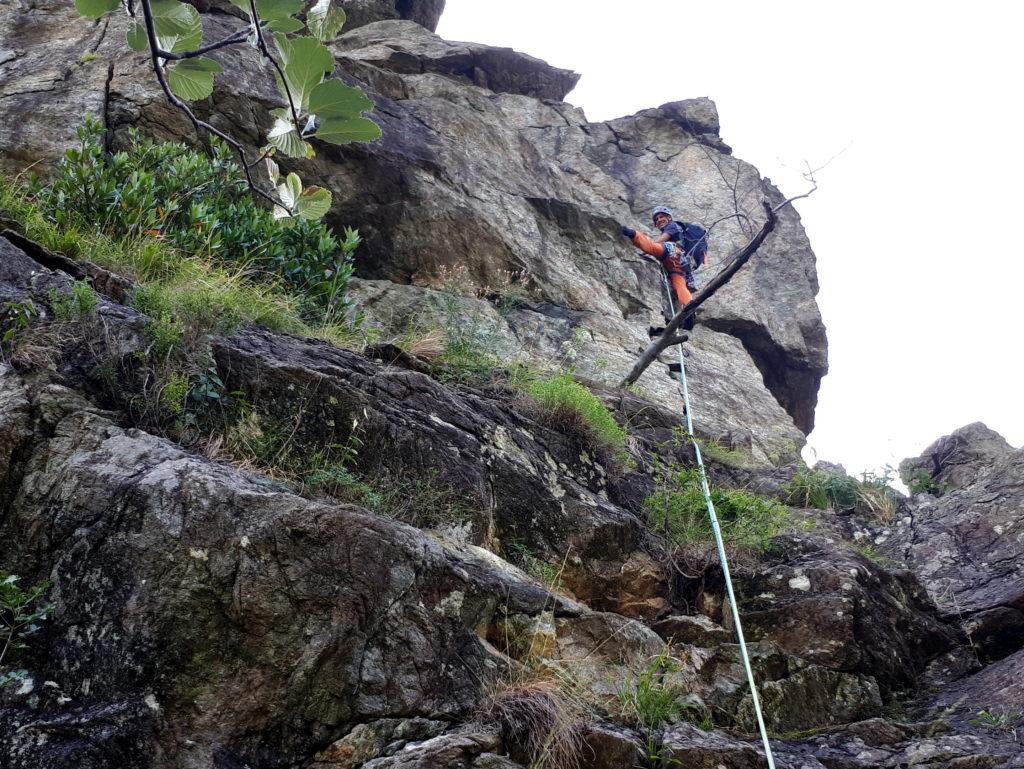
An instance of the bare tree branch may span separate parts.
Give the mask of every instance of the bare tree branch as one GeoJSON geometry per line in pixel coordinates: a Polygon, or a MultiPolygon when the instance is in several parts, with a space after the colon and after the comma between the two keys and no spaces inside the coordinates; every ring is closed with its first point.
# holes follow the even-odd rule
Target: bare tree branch
{"type": "Polygon", "coordinates": [[[195,50],[179,53],[168,52],[162,49],[157,49],[156,53],[161,58],[167,60],[181,60],[198,57],[206,53],[240,43],[246,40],[250,32],[251,27],[246,27],[219,41],[199,48],[195,50]]]}

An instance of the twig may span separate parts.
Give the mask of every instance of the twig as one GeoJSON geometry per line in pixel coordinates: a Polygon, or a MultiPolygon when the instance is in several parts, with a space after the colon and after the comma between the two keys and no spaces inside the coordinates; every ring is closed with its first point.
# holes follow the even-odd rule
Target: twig
{"type": "Polygon", "coordinates": [[[162,49],[157,49],[156,53],[160,57],[166,60],[182,60],[190,58],[194,58],[213,51],[243,42],[248,38],[251,27],[247,27],[234,33],[226,38],[214,43],[203,46],[195,50],[179,53],[168,52],[162,49]]]}

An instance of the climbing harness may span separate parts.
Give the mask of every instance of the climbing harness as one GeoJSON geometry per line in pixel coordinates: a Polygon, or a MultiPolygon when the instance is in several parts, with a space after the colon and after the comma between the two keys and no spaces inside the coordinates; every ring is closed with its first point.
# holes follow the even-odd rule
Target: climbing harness
{"type": "MultiPolygon", "coordinates": [[[[681,341],[677,346],[679,357],[678,366],[680,393],[683,398],[687,432],[692,440],[703,493],[719,556],[742,659],[752,697],[752,700],[769,769],[776,769],[769,742],[743,632],[732,583],[730,571],[717,516],[711,496],[710,489],[699,445],[692,437],[694,435],[685,368],[683,347],[681,341]]],[[[662,285],[666,295],[670,311],[674,317],[676,311],[672,294],[663,268],[660,272],[662,285]]],[[[670,364],[670,371],[674,372],[676,364],[670,364]]]]}

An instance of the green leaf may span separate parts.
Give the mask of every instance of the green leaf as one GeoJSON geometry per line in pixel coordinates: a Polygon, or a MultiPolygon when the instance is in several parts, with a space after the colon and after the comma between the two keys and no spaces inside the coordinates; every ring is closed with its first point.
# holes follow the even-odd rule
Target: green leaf
{"type": "Polygon", "coordinates": [[[347,144],[353,142],[366,142],[378,140],[382,135],[382,131],[376,123],[369,119],[361,117],[354,118],[322,119],[314,137],[333,144],[347,144]]]}
{"type": "Polygon", "coordinates": [[[309,102],[309,111],[315,114],[323,120],[334,118],[352,118],[359,117],[362,112],[372,109],[374,104],[360,89],[348,86],[337,79],[329,79],[316,86],[311,92],[309,102]]]}
{"type": "Polygon", "coordinates": [[[305,26],[302,21],[292,18],[284,18],[282,19],[275,19],[266,24],[266,29],[273,32],[290,33],[296,32],[300,30],[305,26]]]}
{"type": "Polygon", "coordinates": [[[202,26],[199,13],[195,8],[177,0],[153,0],[152,5],[153,18],[157,40],[161,48],[170,52],[177,53],[198,48],[202,41],[202,26]]]}
{"type": "Polygon", "coordinates": [[[221,65],[215,61],[202,57],[196,57],[182,60],[167,68],[168,84],[173,92],[183,99],[192,100],[207,98],[212,94],[213,89],[214,75],[223,71],[221,65]]]}
{"type": "Polygon", "coordinates": [[[298,198],[294,210],[297,216],[307,220],[316,221],[320,219],[329,211],[332,200],[332,196],[329,190],[314,186],[305,189],[298,198]]]}
{"type": "Polygon", "coordinates": [[[258,13],[263,20],[286,19],[299,12],[304,7],[304,0],[257,0],[256,5],[258,13]]]}
{"type": "Polygon", "coordinates": [[[147,33],[144,25],[140,23],[134,23],[129,28],[127,32],[127,43],[129,48],[134,51],[141,52],[148,51],[149,43],[147,33]]]}
{"type": "Polygon", "coordinates": [[[306,110],[312,89],[321,83],[325,75],[334,70],[335,62],[332,52],[313,37],[301,37],[290,39],[280,33],[275,33],[274,38],[281,57],[286,82],[298,109],[302,112],[306,110]]]}
{"type": "Polygon", "coordinates": [[[346,20],[346,15],[343,9],[331,7],[331,0],[318,0],[307,14],[307,23],[310,30],[316,38],[322,42],[330,42],[338,35],[346,20]]]}
{"type": "Polygon", "coordinates": [[[275,122],[268,133],[268,143],[288,156],[304,158],[310,156],[312,148],[301,136],[291,121],[287,110],[274,110],[275,122]]]}
{"type": "Polygon", "coordinates": [[[302,183],[298,176],[293,172],[288,174],[283,183],[277,186],[277,192],[281,204],[274,207],[273,214],[274,218],[278,220],[290,220],[298,200],[302,193],[302,183]]]}
{"type": "Polygon", "coordinates": [[[97,19],[109,12],[117,8],[119,4],[119,0],[75,0],[75,5],[80,15],[89,18],[97,19]]]}

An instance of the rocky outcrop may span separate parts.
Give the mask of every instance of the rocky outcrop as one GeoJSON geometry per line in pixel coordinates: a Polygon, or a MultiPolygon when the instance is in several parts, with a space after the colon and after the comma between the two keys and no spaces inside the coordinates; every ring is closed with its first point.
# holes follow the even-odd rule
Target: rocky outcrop
{"type": "Polygon", "coordinates": [[[919,457],[903,460],[899,469],[902,480],[910,487],[916,482],[932,488],[933,492],[962,488],[970,485],[992,469],[996,461],[1013,453],[1013,448],[1002,436],[977,421],[935,441],[919,457]]]}
{"type": "MultiPolygon", "coordinates": [[[[131,280],[40,247],[15,234],[0,235],[0,301],[41,308],[24,334],[41,345],[0,364],[0,573],[19,573],[28,585],[48,578],[55,609],[31,644],[3,661],[16,685],[0,684],[0,765],[13,769],[246,767],[519,769],[536,763],[525,732],[553,719],[583,744],[580,769],[614,769],[658,761],[717,768],[763,766],[752,707],[714,553],[700,545],[671,551],[647,520],[644,503],[664,468],[690,466],[673,383],[654,370],[641,382],[655,400],[610,386],[628,368],[661,310],[656,275],[625,248],[617,225],[644,220],[653,204],[670,203],[685,218],[715,221],[711,270],[756,227],[762,203],[778,204],[782,195],[724,144],[713,102],[689,99],[598,124],[564,101],[577,76],[510,49],[444,41],[431,33],[444,2],[350,2],[348,31],[333,48],[343,76],[371,93],[385,138],[373,144],[326,148],[296,168],[334,190],[334,223],[358,225],[365,239],[352,292],[384,338],[361,353],[250,326],[207,340],[210,364],[252,426],[287,427],[288,440],[313,453],[345,449],[344,470],[400,489],[387,505],[304,488],[220,459],[218,437],[174,443],[130,408],[131,366],[146,356],[148,320],[131,307],[131,280]],[[628,461],[563,428],[510,388],[453,383],[443,369],[388,341],[388,333],[434,335],[454,330],[481,340],[502,360],[531,359],[539,368],[571,365],[629,432],[628,461]],[[52,294],[68,292],[70,279],[88,280],[101,294],[95,317],[56,322],[52,294]],[[420,520],[397,509],[433,483],[461,502],[455,519],[431,496],[420,520]],[[654,720],[635,700],[642,687],[674,697],[670,713],[654,720]],[[487,715],[502,696],[523,720],[487,715]]],[[[1024,767],[1010,724],[1019,700],[1024,598],[1020,534],[1022,455],[979,424],[940,441],[906,467],[908,478],[926,469],[933,490],[903,504],[893,522],[861,521],[856,512],[798,511],[800,526],[735,559],[734,577],[756,673],[780,767],[1024,767]],[[907,698],[919,724],[878,718],[907,698]],[[866,534],[892,561],[860,546],[866,534]]],[[[746,461],[709,463],[715,482],[778,496],[799,452],[826,364],[813,257],[796,213],[784,208],[778,229],[750,265],[702,310],[686,350],[700,434],[746,455],[746,461]]],[[[0,37],[0,160],[7,169],[54,162],[86,111],[103,117],[113,147],[132,125],[160,138],[195,138],[154,87],[142,58],[123,50],[124,18],[82,21],[67,0],[5,6],[0,37]]],[[[231,73],[198,112],[254,147],[277,95],[247,48],[217,53],[231,73]]],[[[238,20],[201,0],[209,40],[234,29],[238,20]]]]}
{"type": "Polygon", "coordinates": [[[936,441],[919,458],[903,461],[901,471],[911,480],[915,473],[926,472],[938,488],[936,494],[918,494],[908,515],[895,523],[884,536],[885,547],[917,574],[937,604],[960,621],[982,659],[998,659],[1024,646],[1024,450],[1015,450],[997,434],[977,422],[936,441]]]}
{"type": "Polygon", "coordinates": [[[381,78],[381,71],[401,76],[435,74],[500,93],[518,94],[539,99],[561,101],[575,86],[580,76],[568,70],[554,68],[542,61],[510,49],[470,43],[450,43],[429,32],[419,25],[407,22],[383,22],[346,34],[335,46],[346,58],[346,71],[357,77],[364,76],[394,98],[409,97],[409,92],[401,79],[381,78]]]}
{"type": "MultiPolygon", "coordinates": [[[[367,312],[373,324],[398,333],[391,305],[423,302],[430,289],[452,284],[483,317],[494,316],[493,335],[508,341],[515,353],[545,362],[562,355],[565,342],[579,341],[576,368],[590,378],[616,380],[632,366],[648,325],[659,321],[662,300],[656,272],[636,257],[618,233],[619,222],[645,222],[653,205],[667,202],[683,217],[708,223],[735,214],[736,200],[750,220],[731,216],[714,227],[710,271],[717,269],[763,215],[761,201],[779,202],[782,196],[750,166],[733,157],[719,137],[715,105],[706,99],[677,102],[607,123],[589,123],[581,111],[561,101],[577,76],[507,49],[444,41],[427,31],[412,6],[399,3],[394,8],[414,20],[379,21],[348,31],[334,46],[343,76],[361,83],[374,99],[384,138],[376,144],[318,148],[318,156],[300,169],[334,191],[333,223],[357,225],[365,240],[357,256],[359,276],[370,279],[380,312],[367,312]]],[[[826,369],[826,339],[815,301],[814,258],[795,211],[785,209],[778,228],[756,259],[701,314],[693,340],[692,385],[700,404],[696,428],[706,436],[734,444],[762,463],[794,459],[812,424],[818,384],[826,369]]],[[[162,99],[142,57],[124,51],[125,20],[113,15],[96,24],[79,18],[68,0],[49,0],[49,4],[6,10],[0,89],[8,119],[0,130],[0,160],[7,169],[52,163],[74,139],[74,129],[86,112],[103,117],[115,146],[129,125],[161,138],[194,138],[187,122],[162,99]]],[[[197,105],[199,112],[254,146],[266,125],[262,107],[278,103],[272,80],[256,66],[254,52],[241,49],[215,53],[235,76],[220,78],[212,101],[197,105]]],[[[641,387],[678,409],[677,388],[659,367],[643,377],[641,387]]],[[[220,38],[238,23],[227,16],[206,14],[207,38],[220,38]]]]}

